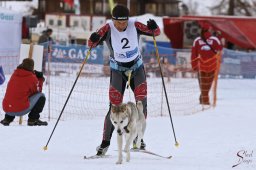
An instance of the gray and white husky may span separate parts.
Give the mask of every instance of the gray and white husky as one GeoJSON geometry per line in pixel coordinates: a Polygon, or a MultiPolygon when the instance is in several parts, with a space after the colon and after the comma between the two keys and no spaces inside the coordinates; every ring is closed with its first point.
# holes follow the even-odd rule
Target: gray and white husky
{"type": "Polygon", "coordinates": [[[125,139],[126,141],[125,145],[124,150],[126,153],[126,161],[129,162],[130,160],[130,146],[134,139],[138,136],[136,146],[138,148],[140,148],[141,144],[141,139],[143,139],[144,134],[146,126],[145,115],[144,117],[143,110],[143,106],[141,101],[138,101],[136,106],[133,102],[128,102],[127,104],[113,105],[111,107],[111,112],[110,117],[111,121],[115,128],[117,132],[118,154],[118,159],[117,164],[121,164],[122,162],[122,152],[123,138],[123,134],[125,135],[125,139]]]}

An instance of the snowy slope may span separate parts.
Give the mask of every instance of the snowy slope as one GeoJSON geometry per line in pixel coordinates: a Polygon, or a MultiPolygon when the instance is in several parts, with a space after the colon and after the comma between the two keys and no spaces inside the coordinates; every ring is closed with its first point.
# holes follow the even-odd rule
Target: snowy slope
{"type": "Polygon", "coordinates": [[[113,135],[111,146],[109,149],[110,158],[91,160],[83,160],[83,155],[91,155],[96,153],[95,148],[100,143],[103,124],[103,118],[99,118],[88,120],[64,121],[59,122],[55,132],[48,146],[48,151],[43,151],[43,147],[46,143],[54,126],[55,121],[51,121],[48,127],[29,127],[25,125],[20,126],[15,123],[8,127],[0,126],[0,170],[68,170],[72,169],[77,170],[82,170],[86,169],[93,170],[107,169],[140,170],[203,170],[256,169],[256,110],[255,106],[256,100],[256,80],[219,80],[218,106],[214,109],[188,116],[173,116],[175,130],[180,147],[176,149],[170,122],[169,117],[159,117],[155,118],[149,117],[147,121],[148,124],[145,136],[147,147],[150,150],[166,156],[173,155],[172,159],[168,160],[140,153],[131,153],[131,160],[129,163],[125,162],[121,165],[116,165],[117,153],[116,134],[113,135]],[[237,163],[244,161],[236,167],[231,167],[237,163]],[[246,151],[246,155],[242,154],[242,150],[246,151]],[[241,157],[236,156],[238,152],[241,157]]]}

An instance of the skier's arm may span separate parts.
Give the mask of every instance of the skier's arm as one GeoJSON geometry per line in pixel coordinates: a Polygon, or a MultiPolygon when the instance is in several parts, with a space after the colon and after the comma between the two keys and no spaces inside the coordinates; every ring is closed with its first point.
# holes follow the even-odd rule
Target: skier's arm
{"type": "Polygon", "coordinates": [[[195,40],[192,47],[191,54],[191,64],[192,68],[194,71],[198,71],[198,57],[199,53],[198,55],[197,45],[196,42],[197,44],[197,40],[195,40]]]}
{"type": "Polygon", "coordinates": [[[91,35],[89,40],[88,41],[88,46],[93,48],[97,46],[98,44],[103,42],[106,39],[107,35],[108,31],[109,33],[110,28],[109,24],[107,24],[102,27],[96,32],[92,33],[92,35],[91,35]]]}
{"type": "Polygon", "coordinates": [[[149,29],[148,26],[143,24],[143,23],[136,21],[135,24],[136,29],[138,33],[138,34],[150,36],[153,36],[153,32],[155,36],[161,35],[160,34],[160,30],[158,25],[157,28],[153,30],[149,29]]]}

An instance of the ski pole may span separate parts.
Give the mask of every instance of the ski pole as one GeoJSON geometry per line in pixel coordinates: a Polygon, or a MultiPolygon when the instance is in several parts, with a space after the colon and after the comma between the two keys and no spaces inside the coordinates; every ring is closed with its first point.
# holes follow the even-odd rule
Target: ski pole
{"type": "Polygon", "coordinates": [[[155,50],[156,52],[156,56],[157,58],[160,71],[160,73],[162,81],[164,91],[167,104],[169,115],[171,123],[174,136],[175,142],[175,146],[178,147],[179,145],[179,143],[177,141],[174,128],[172,117],[170,108],[167,94],[164,80],[161,66],[160,61],[160,59],[158,49],[156,42],[155,36],[153,32],[153,38],[155,50]]]}
{"type": "Polygon", "coordinates": [[[86,63],[89,57],[92,47],[92,45],[87,52],[85,59],[83,61],[79,72],[71,89],[68,96],[62,109],[60,114],[54,127],[48,140],[46,145],[42,148],[45,150],[49,149],[48,148],[48,145],[55,130],[59,121],[61,116],[62,116],[64,110],[69,99],[75,86],[80,75],[84,66],[86,63]]]}

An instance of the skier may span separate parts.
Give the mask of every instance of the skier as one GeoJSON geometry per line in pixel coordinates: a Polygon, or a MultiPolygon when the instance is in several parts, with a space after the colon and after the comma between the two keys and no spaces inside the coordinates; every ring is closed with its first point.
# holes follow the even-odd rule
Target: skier
{"type": "MultiPolygon", "coordinates": [[[[110,107],[108,112],[105,118],[103,134],[103,138],[101,144],[97,149],[97,156],[105,155],[110,144],[111,137],[113,132],[114,128],[110,120],[111,103],[117,105],[122,103],[124,93],[126,84],[130,76],[130,86],[134,94],[136,101],[142,101],[143,107],[143,111],[146,118],[147,116],[147,85],[145,72],[141,54],[139,50],[139,39],[140,35],[157,36],[160,34],[160,30],[158,26],[154,20],[150,19],[147,22],[147,26],[135,20],[129,19],[129,9],[125,6],[117,4],[113,9],[112,14],[112,21],[108,23],[102,27],[98,31],[91,34],[88,44],[91,47],[96,47],[100,43],[105,41],[110,51],[110,57],[109,55],[111,72],[110,77],[109,97],[110,103],[110,107]]],[[[145,144],[142,138],[141,143],[141,149],[145,149],[145,144]]]]}

